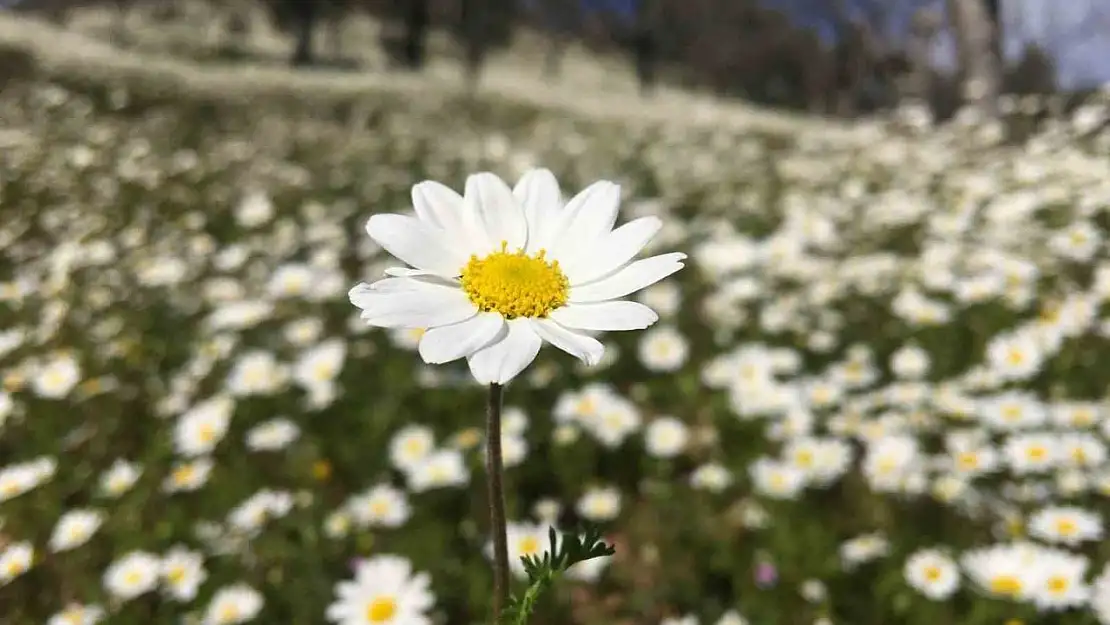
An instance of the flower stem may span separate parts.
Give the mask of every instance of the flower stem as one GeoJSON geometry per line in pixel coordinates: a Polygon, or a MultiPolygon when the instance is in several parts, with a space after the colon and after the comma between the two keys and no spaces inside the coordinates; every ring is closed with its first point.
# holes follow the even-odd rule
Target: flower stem
{"type": "Polygon", "coordinates": [[[500,622],[502,611],[508,599],[509,589],[509,571],[503,478],[501,421],[503,388],[500,384],[491,384],[489,388],[487,407],[486,448],[486,463],[487,481],[490,515],[490,527],[493,549],[494,591],[492,604],[493,620],[494,625],[500,622]]]}

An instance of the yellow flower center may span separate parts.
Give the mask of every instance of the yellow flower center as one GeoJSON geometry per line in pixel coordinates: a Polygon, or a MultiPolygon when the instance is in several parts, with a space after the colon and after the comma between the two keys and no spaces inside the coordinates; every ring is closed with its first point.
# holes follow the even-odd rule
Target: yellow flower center
{"type": "Polygon", "coordinates": [[[24,563],[16,558],[7,563],[4,571],[7,577],[13,578],[23,573],[25,569],[24,563]]]}
{"type": "Polygon", "coordinates": [[[795,455],[795,461],[797,465],[803,468],[811,468],[814,463],[814,456],[812,452],[808,450],[799,450],[795,455]]]}
{"type": "Polygon", "coordinates": [[[423,456],[427,449],[427,444],[421,439],[413,438],[404,442],[402,446],[404,453],[410,457],[415,458],[423,456]]]}
{"type": "Polygon", "coordinates": [[[1070,582],[1066,577],[1060,576],[1054,576],[1049,578],[1046,584],[1047,590],[1052,594],[1057,595],[1064,594],[1070,588],[1070,582]]]}
{"type": "Polygon", "coordinates": [[[496,312],[508,319],[523,317],[533,318],[544,317],[567,303],[569,296],[569,282],[556,261],[550,263],[545,260],[545,250],[540,250],[536,256],[529,256],[522,250],[507,252],[507,242],[502,242],[502,249],[481,259],[473,255],[461,273],[461,285],[471,302],[484,312],[496,312]]]}
{"type": "Polygon", "coordinates": [[[521,556],[535,555],[539,550],[539,542],[534,536],[528,536],[521,539],[519,545],[518,545],[521,556]]]}
{"type": "Polygon", "coordinates": [[[178,585],[182,583],[186,575],[185,567],[178,565],[172,568],[166,575],[168,582],[173,585],[178,585]]]}
{"type": "Polygon", "coordinates": [[[1077,409],[1072,415],[1072,424],[1078,426],[1084,426],[1091,425],[1095,420],[1093,412],[1088,409],[1077,409]]]}
{"type": "Polygon", "coordinates": [[[387,515],[391,509],[389,503],[385,501],[380,500],[372,502],[369,506],[369,510],[371,514],[377,517],[383,517],[387,515]]]}
{"type": "Polygon", "coordinates": [[[370,602],[366,611],[367,620],[373,623],[385,623],[392,620],[397,610],[397,605],[392,597],[379,597],[370,602]]]}
{"type": "Polygon", "coordinates": [[[335,377],[335,368],[329,363],[322,362],[315,364],[312,370],[312,374],[314,379],[321,382],[328,381],[335,377]]]}
{"type": "Polygon", "coordinates": [[[1022,582],[1017,576],[1005,574],[996,576],[991,580],[989,585],[991,592],[999,595],[1008,596],[1017,596],[1022,590],[1022,582]]]}
{"type": "Polygon", "coordinates": [[[1070,537],[1076,534],[1078,530],[1078,525],[1074,520],[1067,518],[1062,518],[1057,520],[1056,525],[1056,529],[1058,534],[1063,537],[1070,537]]]}
{"type": "Polygon", "coordinates": [[[927,566],[924,571],[924,575],[926,579],[930,582],[935,582],[941,578],[942,572],[940,568],[936,566],[927,566]]]}
{"type": "Polygon", "coordinates": [[[216,436],[216,431],[213,425],[208,423],[203,423],[198,429],[198,438],[200,442],[206,444],[212,442],[216,436]]]}
{"type": "Polygon", "coordinates": [[[1042,446],[1032,446],[1027,449],[1027,457],[1031,460],[1038,461],[1046,459],[1048,455],[1048,450],[1042,446]]]}
{"type": "Polygon", "coordinates": [[[975,452],[963,452],[958,455],[958,463],[960,467],[965,470],[976,470],[979,466],[979,454],[975,452]]]}
{"type": "Polygon", "coordinates": [[[239,619],[240,613],[238,606],[231,604],[226,604],[219,611],[219,621],[222,623],[231,623],[239,619]]]}
{"type": "Polygon", "coordinates": [[[172,482],[177,485],[182,486],[191,482],[196,474],[195,468],[191,465],[183,465],[174,470],[172,474],[172,482]]]}

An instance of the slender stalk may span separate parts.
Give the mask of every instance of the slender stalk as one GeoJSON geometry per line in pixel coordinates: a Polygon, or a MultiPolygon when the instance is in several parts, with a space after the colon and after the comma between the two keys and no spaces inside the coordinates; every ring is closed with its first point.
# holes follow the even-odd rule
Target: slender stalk
{"type": "Polygon", "coordinates": [[[486,449],[486,467],[490,517],[490,529],[493,547],[494,590],[492,606],[494,624],[500,623],[502,611],[508,599],[509,591],[509,571],[503,478],[501,419],[503,395],[503,387],[498,384],[490,384],[487,405],[486,449]]]}

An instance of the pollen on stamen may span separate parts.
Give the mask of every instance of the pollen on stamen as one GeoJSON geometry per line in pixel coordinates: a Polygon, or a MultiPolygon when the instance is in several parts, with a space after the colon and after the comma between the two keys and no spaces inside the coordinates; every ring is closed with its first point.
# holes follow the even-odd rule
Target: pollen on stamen
{"type": "Polygon", "coordinates": [[[501,250],[480,259],[475,254],[462,270],[460,276],[461,285],[470,300],[483,312],[496,312],[508,319],[523,317],[536,318],[546,317],[552,311],[566,304],[569,296],[569,281],[562,272],[557,261],[550,263],[546,261],[546,250],[541,250],[534,256],[530,256],[522,249],[512,252],[508,252],[508,241],[502,241],[501,250]]]}

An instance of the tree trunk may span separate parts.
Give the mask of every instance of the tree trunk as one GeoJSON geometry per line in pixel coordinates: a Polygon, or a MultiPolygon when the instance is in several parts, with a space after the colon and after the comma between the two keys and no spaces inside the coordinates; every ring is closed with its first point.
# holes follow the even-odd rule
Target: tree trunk
{"type": "Polygon", "coordinates": [[[913,16],[909,35],[907,39],[906,50],[910,65],[910,69],[903,86],[903,97],[921,101],[929,101],[933,91],[933,71],[931,59],[931,52],[936,36],[942,25],[943,19],[939,13],[931,9],[919,9],[913,16]]]}
{"type": "Polygon", "coordinates": [[[409,70],[419,70],[424,66],[425,58],[426,42],[430,19],[430,10],[428,0],[406,0],[404,20],[405,26],[403,54],[404,61],[409,70]]]}
{"type": "Polygon", "coordinates": [[[486,46],[485,29],[487,24],[489,11],[488,0],[463,0],[461,4],[461,26],[464,51],[464,61],[467,79],[471,88],[476,87],[480,78],[486,55],[486,46]]]}
{"type": "Polygon", "coordinates": [[[295,66],[309,65],[314,61],[313,46],[313,36],[319,14],[319,0],[289,0],[295,25],[297,40],[296,47],[290,63],[295,66]]]}
{"type": "Polygon", "coordinates": [[[984,0],[946,0],[949,18],[955,39],[963,91],[963,98],[965,103],[976,107],[988,114],[993,115],[997,112],[997,98],[1001,84],[1001,68],[997,52],[998,48],[994,25],[984,0]]]}
{"type": "Polygon", "coordinates": [[[658,59],[658,51],[657,12],[654,7],[654,3],[649,0],[642,0],[636,19],[633,42],[636,72],[641,95],[650,95],[655,90],[658,59]]]}

